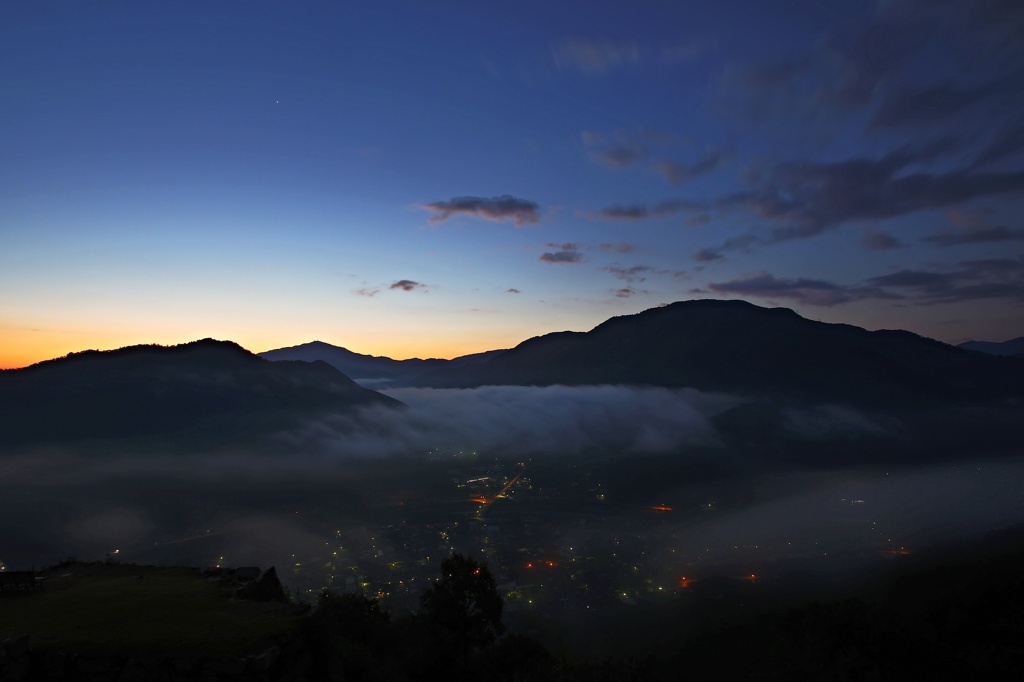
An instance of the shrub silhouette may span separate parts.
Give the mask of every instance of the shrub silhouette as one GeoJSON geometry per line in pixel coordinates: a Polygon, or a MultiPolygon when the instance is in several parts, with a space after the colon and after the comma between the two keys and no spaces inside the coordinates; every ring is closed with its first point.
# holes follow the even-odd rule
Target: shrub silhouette
{"type": "Polygon", "coordinates": [[[453,644],[464,660],[471,650],[487,646],[505,631],[502,622],[503,601],[497,590],[495,581],[486,564],[456,553],[442,562],[441,571],[442,577],[422,593],[420,599],[422,616],[453,644]]]}

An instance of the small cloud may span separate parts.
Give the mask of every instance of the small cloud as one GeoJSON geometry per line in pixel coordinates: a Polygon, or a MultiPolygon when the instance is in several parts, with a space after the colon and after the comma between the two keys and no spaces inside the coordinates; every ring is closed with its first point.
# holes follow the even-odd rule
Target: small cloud
{"type": "Polygon", "coordinates": [[[988,226],[985,215],[992,213],[991,209],[966,210],[962,209],[952,209],[946,212],[946,217],[955,227],[966,229],[980,229],[988,226]]]}
{"type": "Polygon", "coordinates": [[[668,182],[677,185],[715,170],[725,162],[727,158],[726,154],[718,150],[711,149],[703,157],[691,164],[682,164],[669,160],[655,161],[654,166],[668,182]]]}
{"type": "Polygon", "coordinates": [[[378,288],[373,288],[366,287],[357,289],[353,292],[358,295],[368,297],[372,297],[377,294],[381,290],[378,288]]]}
{"type": "Polygon", "coordinates": [[[685,220],[686,227],[699,227],[710,223],[712,219],[710,214],[702,213],[691,216],[685,220]]]}
{"type": "Polygon", "coordinates": [[[712,262],[722,260],[724,260],[724,255],[722,255],[721,250],[716,248],[705,248],[693,255],[693,259],[699,262],[712,262]]]}
{"type": "Polygon", "coordinates": [[[553,58],[558,68],[563,71],[579,71],[589,75],[601,74],[619,66],[640,63],[640,49],[634,42],[618,42],[607,40],[600,41],[571,37],[550,48],[553,58]]]}
{"type": "Polygon", "coordinates": [[[643,290],[638,290],[631,287],[624,287],[616,290],[612,290],[615,296],[619,298],[628,298],[641,293],[648,293],[643,290]]]}
{"type": "Polygon", "coordinates": [[[511,221],[518,227],[523,225],[540,223],[540,209],[537,203],[507,195],[502,195],[497,197],[487,198],[468,196],[456,197],[448,201],[441,201],[425,204],[421,207],[436,213],[428,220],[432,224],[438,224],[457,214],[483,218],[492,221],[511,221]]]}
{"type": "Polygon", "coordinates": [[[711,262],[724,259],[724,253],[731,251],[745,251],[756,245],[762,244],[763,240],[756,235],[748,233],[729,238],[718,247],[710,247],[702,250],[694,255],[694,259],[700,262],[711,262]]]}
{"type": "Polygon", "coordinates": [[[518,294],[522,292],[518,289],[514,288],[508,288],[510,289],[506,289],[507,293],[518,294]]]}
{"type": "Polygon", "coordinates": [[[545,252],[539,258],[540,261],[553,264],[569,264],[582,262],[583,256],[580,252],[573,250],[562,250],[553,252],[545,252]]]}
{"type": "Polygon", "coordinates": [[[918,271],[905,269],[887,275],[879,276],[867,280],[876,286],[883,286],[932,289],[932,290],[949,288],[954,284],[956,277],[952,274],[929,271],[918,271]]]}
{"type": "Polygon", "coordinates": [[[610,273],[617,278],[627,281],[631,284],[635,282],[642,282],[646,280],[646,274],[651,272],[655,269],[651,266],[641,265],[626,268],[614,266],[600,268],[600,270],[610,273]]]}
{"type": "Polygon", "coordinates": [[[650,217],[650,211],[646,206],[635,204],[630,205],[613,205],[600,210],[596,215],[602,218],[616,220],[640,220],[650,217]]]}
{"type": "Polygon", "coordinates": [[[898,239],[874,227],[869,227],[864,229],[861,239],[861,243],[866,249],[878,251],[904,248],[906,245],[898,239]]]}
{"type": "Polygon", "coordinates": [[[418,282],[406,279],[402,279],[393,283],[389,286],[389,290],[399,289],[405,291],[412,291],[420,288],[424,288],[426,285],[418,282]]]}
{"type": "Polygon", "coordinates": [[[599,245],[599,249],[606,252],[623,253],[629,253],[635,250],[635,246],[625,243],[603,243],[599,245]]]}
{"type": "Polygon", "coordinates": [[[604,165],[616,168],[623,168],[631,166],[643,159],[647,156],[647,151],[640,147],[620,145],[603,150],[591,152],[590,156],[594,160],[604,165]]]}
{"type": "Polygon", "coordinates": [[[588,215],[592,217],[611,220],[641,220],[665,217],[679,212],[699,210],[705,206],[693,202],[683,201],[666,201],[649,208],[641,204],[628,204],[622,205],[618,204],[607,207],[588,215]]]}

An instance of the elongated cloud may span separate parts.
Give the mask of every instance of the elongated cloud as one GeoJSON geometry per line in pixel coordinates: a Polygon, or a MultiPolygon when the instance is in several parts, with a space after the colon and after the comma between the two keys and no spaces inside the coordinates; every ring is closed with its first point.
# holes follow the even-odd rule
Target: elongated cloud
{"type": "MultiPolygon", "coordinates": [[[[746,275],[732,280],[707,284],[707,289],[716,293],[756,298],[787,299],[810,305],[833,306],[853,301],[872,299],[909,301],[924,305],[995,299],[1024,303],[1024,256],[1016,258],[967,260],[930,269],[902,269],[847,285],[817,279],[778,277],[770,273],[762,272],[746,275]]],[[[704,290],[694,290],[689,293],[708,293],[704,290]]]]}
{"type": "MultiPolygon", "coordinates": [[[[713,203],[720,209],[746,209],[768,224],[768,229],[732,237],[719,246],[702,250],[700,260],[714,260],[725,252],[812,238],[850,222],[866,220],[882,220],[925,211],[959,206],[976,199],[1024,193],[1024,171],[976,173],[964,168],[938,173],[912,172],[914,165],[931,161],[947,151],[941,141],[926,148],[901,149],[877,159],[855,158],[833,163],[784,163],[771,168],[758,179],[753,190],[723,197],[713,203]]],[[[960,243],[956,234],[939,235],[931,239],[940,245],[981,241],[1015,240],[1019,235],[1011,229],[1003,232],[980,233],[984,238],[976,240],[962,233],[960,243]]]]}
{"type": "Polygon", "coordinates": [[[628,268],[615,265],[604,267],[599,269],[603,271],[608,272],[617,278],[626,281],[631,284],[637,282],[644,282],[648,274],[654,271],[654,267],[643,265],[633,266],[628,268]]]}
{"type": "Polygon", "coordinates": [[[884,298],[893,299],[902,297],[885,291],[878,286],[844,286],[827,281],[805,278],[780,278],[765,272],[761,272],[729,281],[709,284],[708,288],[716,293],[732,294],[762,298],[781,298],[793,300],[809,305],[832,306],[866,298],[884,298]]]}
{"type": "Polygon", "coordinates": [[[540,209],[537,203],[507,195],[502,195],[497,197],[487,198],[468,196],[456,197],[448,201],[441,201],[424,204],[422,207],[435,213],[428,221],[433,225],[444,221],[455,215],[464,215],[498,222],[511,221],[518,227],[529,224],[540,223],[540,209]]]}
{"type": "Polygon", "coordinates": [[[580,252],[572,250],[561,250],[563,251],[547,252],[543,253],[539,258],[540,261],[553,264],[570,264],[582,262],[584,256],[580,252]]]}
{"type": "Polygon", "coordinates": [[[698,211],[704,209],[707,205],[686,201],[666,201],[650,207],[642,204],[615,204],[588,215],[592,217],[610,220],[643,220],[664,217],[686,211],[698,211]]]}
{"type": "Polygon", "coordinates": [[[397,289],[405,291],[412,291],[426,286],[424,284],[414,281],[406,279],[402,279],[390,284],[389,289],[393,290],[397,289]]]}
{"type": "Polygon", "coordinates": [[[643,451],[670,451],[691,445],[714,445],[720,441],[707,418],[737,403],[733,398],[694,391],[610,386],[568,387],[502,387],[467,389],[397,389],[386,392],[410,407],[406,410],[364,410],[358,417],[346,416],[311,424],[306,437],[320,438],[333,451],[342,456],[382,456],[425,452],[439,447],[502,454],[535,453],[570,454],[613,443],[643,451]]]}
{"type": "Polygon", "coordinates": [[[924,238],[925,241],[944,247],[993,242],[1024,242],[1024,228],[1011,228],[1004,226],[993,226],[943,231],[924,238]]]}

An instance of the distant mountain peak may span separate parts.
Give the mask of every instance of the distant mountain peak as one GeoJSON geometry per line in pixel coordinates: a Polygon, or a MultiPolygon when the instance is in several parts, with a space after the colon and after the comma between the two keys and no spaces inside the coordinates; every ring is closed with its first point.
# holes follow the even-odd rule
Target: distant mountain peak
{"type": "Polygon", "coordinates": [[[742,300],[699,299],[684,301],[608,319],[588,332],[559,332],[532,338],[478,366],[441,368],[419,378],[417,385],[451,389],[490,385],[590,385],[611,384],[686,388],[746,395],[867,405],[904,404],[908,401],[930,402],[998,401],[1024,393],[1024,376],[1018,368],[904,331],[870,331],[852,325],[824,323],[804,318],[788,307],[765,308],[742,300]]]}
{"type": "Polygon", "coordinates": [[[967,350],[976,351],[993,355],[1007,356],[1024,357],[1024,337],[1017,338],[1001,342],[969,341],[961,344],[957,347],[967,350]]]}
{"type": "Polygon", "coordinates": [[[398,401],[362,387],[327,363],[268,362],[233,342],[207,338],[174,346],[140,345],[105,351],[88,350],[0,374],[0,411],[11,423],[0,431],[0,450],[9,445],[164,437],[172,440],[215,437],[231,440],[292,429],[319,414],[346,414],[363,405],[398,406],[398,401]]]}

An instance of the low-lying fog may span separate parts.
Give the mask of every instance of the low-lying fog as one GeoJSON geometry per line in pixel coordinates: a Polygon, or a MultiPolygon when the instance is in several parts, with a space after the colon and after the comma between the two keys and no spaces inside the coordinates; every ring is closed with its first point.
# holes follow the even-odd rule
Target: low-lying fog
{"type": "MultiPolygon", "coordinates": [[[[283,435],[263,452],[202,452],[167,457],[150,451],[42,450],[5,455],[0,462],[0,559],[9,569],[45,566],[71,556],[82,559],[277,566],[284,581],[299,592],[325,586],[332,574],[341,587],[396,561],[406,567],[390,571],[436,571],[437,558],[452,549],[493,558],[505,581],[516,581],[517,561],[542,554],[562,561],[636,553],[637,570],[652,585],[673,585],[677,577],[739,566],[756,571],[792,560],[813,560],[819,570],[841,576],[869,564],[1024,522],[1024,455],[976,460],[972,453],[915,468],[761,466],[747,454],[739,458],[724,445],[710,418],[743,400],[698,392],[610,387],[490,388],[467,390],[390,390],[410,408],[400,411],[375,409],[354,417],[328,418],[283,435]],[[523,473],[507,497],[474,503],[473,478],[492,477],[495,487],[523,473]]],[[[819,441],[825,455],[832,435],[894,428],[883,420],[843,408],[815,406],[789,412],[786,428],[819,441]]]]}

